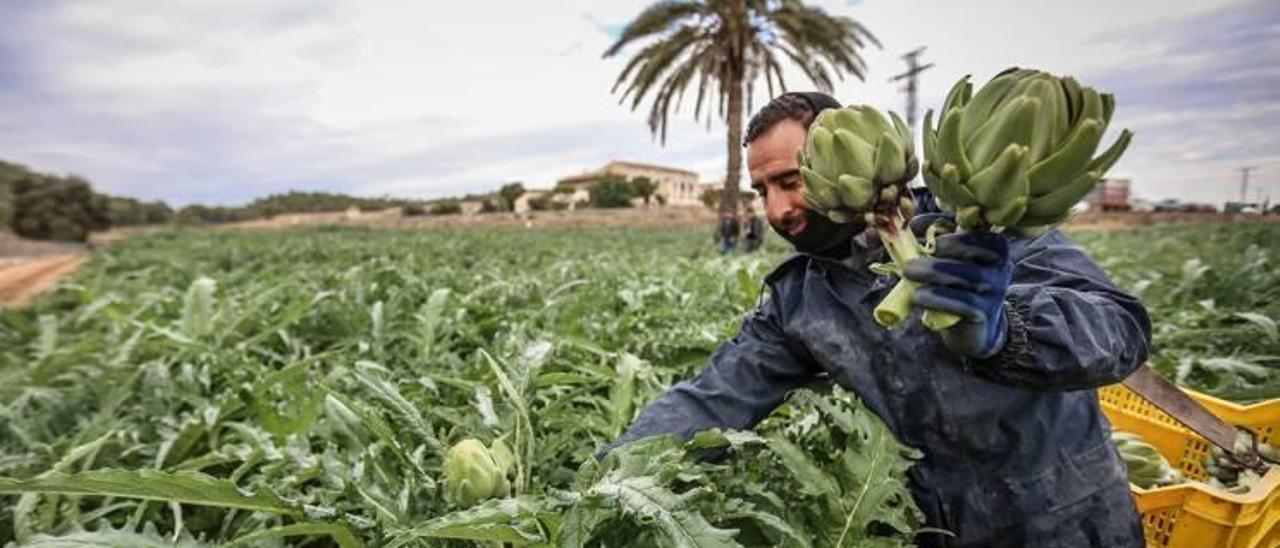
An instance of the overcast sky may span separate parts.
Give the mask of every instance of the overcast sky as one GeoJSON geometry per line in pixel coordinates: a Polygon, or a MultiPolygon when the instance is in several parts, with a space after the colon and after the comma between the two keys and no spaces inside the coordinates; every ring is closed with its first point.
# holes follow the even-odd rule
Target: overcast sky
{"type": "MultiPolygon", "coordinates": [[[[514,179],[536,188],[618,158],[693,168],[707,181],[724,178],[724,125],[694,122],[689,107],[678,116],[664,147],[649,137],[645,111],[630,112],[609,92],[622,60],[601,60],[601,53],[646,2],[589,0],[488,2],[235,0],[183,1],[139,0],[0,0],[0,157],[43,171],[82,174],[106,192],[185,203],[234,204],[289,189],[432,198],[491,189],[514,179]]],[[[866,81],[846,80],[835,91],[840,100],[902,110],[905,98],[887,79],[905,69],[900,54],[921,45],[936,67],[923,74],[921,106],[937,106],[954,80],[967,72],[980,82],[1014,64],[1076,75],[1089,85],[1115,93],[1119,105],[1111,128],[1130,127],[1138,135],[1113,174],[1133,178],[1137,196],[1218,202],[1239,196],[1240,166],[1257,166],[1250,186],[1280,197],[1280,2],[1207,0],[917,0],[832,0],[813,3],[866,24],[885,46],[865,53],[871,68],[866,81]]],[[[792,89],[807,89],[792,77],[792,89]]]]}

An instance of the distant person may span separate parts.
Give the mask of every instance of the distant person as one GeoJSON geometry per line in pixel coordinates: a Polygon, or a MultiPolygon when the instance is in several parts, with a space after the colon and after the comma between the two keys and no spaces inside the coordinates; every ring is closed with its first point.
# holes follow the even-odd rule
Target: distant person
{"type": "Polygon", "coordinates": [[[738,222],[733,213],[725,212],[721,215],[715,231],[714,240],[718,245],[721,253],[724,254],[730,253],[736,250],[738,238],[740,234],[740,227],[738,222]]]}
{"type": "Polygon", "coordinates": [[[753,252],[761,246],[764,234],[763,223],[761,217],[757,214],[752,206],[748,205],[745,212],[745,234],[743,244],[744,252],[749,253],[753,252]]]}

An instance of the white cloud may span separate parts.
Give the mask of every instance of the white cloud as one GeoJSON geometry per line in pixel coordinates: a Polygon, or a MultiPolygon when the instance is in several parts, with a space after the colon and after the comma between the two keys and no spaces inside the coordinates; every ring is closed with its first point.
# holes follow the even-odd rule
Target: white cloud
{"type": "MultiPolygon", "coordinates": [[[[707,180],[723,177],[724,131],[718,122],[709,133],[685,109],[662,148],[648,136],[645,111],[629,112],[609,91],[622,60],[600,58],[616,29],[644,8],[645,2],[474,2],[454,3],[330,1],[93,2],[75,0],[0,6],[0,147],[6,157],[44,170],[81,172],[107,191],[174,201],[238,202],[286,188],[315,188],[369,194],[432,196],[490,189],[509,179],[540,185],[617,157],[696,168],[707,180]]],[[[1159,70],[1187,79],[1200,77],[1215,59],[1213,50],[1176,49],[1176,38],[1159,34],[1223,2],[1098,1],[1066,2],[999,0],[976,2],[866,0],[855,5],[833,0],[820,3],[833,12],[852,15],[871,29],[886,47],[866,52],[871,69],[866,83],[848,81],[836,89],[842,99],[899,109],[903,97],[887,79],[902,70],[901,52],[927,44],[926,59],[938,65],[924,75],[921,105],[939,104],[950,83],[967,71],[980,81],[1008,65],[1021,64],[1098,78],[1097,87],[1123,89],[1154,59],[1165,59],[1159,70]]],[[[1227,104],[1176,114],[1162,109],[1178,97],[1121,97],[1116,122],[1132,125],[1140,135],[1120,168],[1136,177],[1138,192],[1158,197],[1192,184],[1190,177],[1231,179],[1229,164],[1238,160],[1264,164],[1256,179],[1276,182],[1275,154],[1238,145],[1240,139],[1268,139],[1277,126],[1275,110],[1262,113],[1270,125],[1258,126],[1258,106],[1227,104]],[[1249,131],[1225,131],[1233,121],[1252,121],[1249,131]],[[1203,122],[1206,129],[1191,136],[1177,129],[1203,122]]],[[[1230,73],[1242,87],[1274,75],[1241,70],[1230,73]]],[[[1193,195],[1217,200],[1228,196],[1212,191],[1193,195]]]]}

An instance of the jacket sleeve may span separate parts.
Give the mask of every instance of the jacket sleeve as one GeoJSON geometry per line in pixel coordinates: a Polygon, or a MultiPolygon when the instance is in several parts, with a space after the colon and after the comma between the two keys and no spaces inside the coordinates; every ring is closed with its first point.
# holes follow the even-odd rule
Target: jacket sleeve
{"type": "Polygon", "coordinates": [[[995,356],[975,362],[975,371],[997,381],[1015,385],[1048,390],[1069,390],[1093,388],[1120,382],[1146,361],[1151,345],[1151,323],[1145,308],[1138,299],[1118,289],[1102,270],[1078,246],[1056,231],[1026,242],[1020,253],[1015,250],[1015,262],[1005,307],[1010,319],[1005,346],[995,356]]]}
{"type": "Polygon", "coordinates": [[[783,333],[779,307],[771,297],[761,303],[744,321],[737,336],[717,348],[702,371],[693,379],[678,383],[644,409],[628,430],[617,440],[602,450],[598,456],[602,456],[613,448],[636,439],[661,434],[673,434],[684,439],[690,438],[699,431],[715,428],[742,430],[754,426],[782,402],[789,391],[812,379],[816,373],[816,367],[803,349],[788,342],[783,333]]]}

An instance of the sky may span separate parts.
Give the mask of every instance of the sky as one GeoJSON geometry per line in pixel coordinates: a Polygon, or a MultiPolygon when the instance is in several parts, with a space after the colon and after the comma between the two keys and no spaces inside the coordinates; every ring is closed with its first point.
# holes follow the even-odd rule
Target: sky
{"type": "MultiPolygon", "coordinates": [[[[331,0],[172,0],[0,0],[0,158],[47,172],[80,174],[108,193],[186,204],[237,204],[287,189],[427,199],[490,190],[512,180],[537,188],[619,158],[694,169],[704,181],[724,180],[726,131],[720,119],[694,121],[690,100],[674,118],[665,146],[650,136],[646,105],[633,112],[610,89],[626,58],[602,59],[602,53],[647,2],[590,0],[452,2],[331,0]]],[[[924,45],[923,60],[936,65],[921,75],[920,110],[938,106],[953,82],[967,73],[979,84],[1011,64],[1074,75],[1088,85],[1115,94],[1118,106],[1109,132],[1132,128],[1136,139],[1111,175],[1131,179],[1136,197],[1217,203],[1240,197],[1240,167],[1253,165],[1249,194],[1280,200],[1280,5],[1273,1],[1183,0],[825,0],[809,2],[864,24],[883,45],[864,52],[869,68],[865,81],[847,77],[833,92],[840,100],[902,111],[906,99],[890,78],[905,69],[901,54],[924,45]]],[[[792,90],[811,90],[797,73],[788,78],[792,90]]]]}

